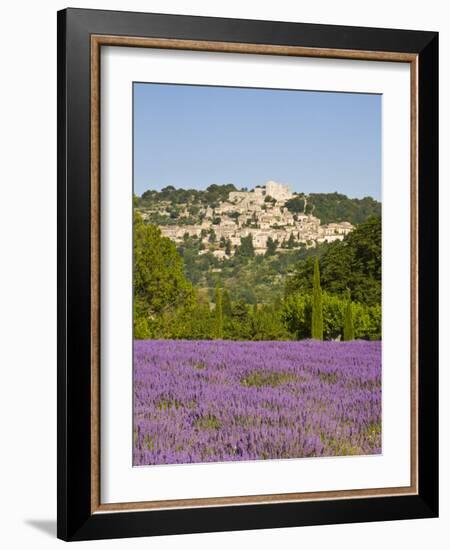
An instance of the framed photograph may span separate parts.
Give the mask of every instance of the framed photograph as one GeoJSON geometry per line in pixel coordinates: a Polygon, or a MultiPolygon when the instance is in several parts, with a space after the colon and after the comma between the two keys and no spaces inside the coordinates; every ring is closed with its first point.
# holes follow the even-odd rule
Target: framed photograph
{"type": "Polygon", "coordinates": [[[438,513],[438,268],[438,34],[431,32],[73,9],[58,12],[58,537],[77,540],[435,517],[438,513]]]}

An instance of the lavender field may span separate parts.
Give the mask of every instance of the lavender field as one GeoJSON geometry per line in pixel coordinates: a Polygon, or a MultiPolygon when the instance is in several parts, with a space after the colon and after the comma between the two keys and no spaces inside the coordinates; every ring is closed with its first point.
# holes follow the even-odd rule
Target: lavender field
{"type": "Polygon", "coordinates": [[[134,465],[168,464],[329,456],[377,454],[381,452],[381,343],[358,340],[346,342],[318,341],[313,340],[264,342],[156,340],[136,340],[134,344],[134,465]]]}

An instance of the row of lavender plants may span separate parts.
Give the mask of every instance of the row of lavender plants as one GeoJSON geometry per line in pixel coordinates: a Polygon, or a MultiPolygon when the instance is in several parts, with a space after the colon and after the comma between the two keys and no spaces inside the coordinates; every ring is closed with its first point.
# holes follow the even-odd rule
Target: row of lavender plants
{"type": "Polygon", "coordinates": [[[381,453],[381,341],[326,342],[313,340],[265,342],[140,340],[134,342],[134,465],[166,464],[372,454],[381,453]]]}

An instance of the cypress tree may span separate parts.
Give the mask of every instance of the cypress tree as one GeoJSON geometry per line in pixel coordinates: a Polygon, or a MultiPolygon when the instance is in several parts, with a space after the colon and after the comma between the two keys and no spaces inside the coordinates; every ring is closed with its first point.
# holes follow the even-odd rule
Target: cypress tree
{"type": "Polygon", "coordinates": [[[226,255],[231,256],[232,249],[231,247],[231,243],[230,239],[227,239],[226,242],[225,247],[225,251],[226,255]]]}
{"type": "Polygon", "coordinates": [[[231,317],[232,313],[232,305],[230,297],[229,292],[225,289],[222,294],[222,312],[224,317],[231,317]]]}
{"type": "Polygon", "coordinates": [[[266,257],[271,256],[276,254],[277,245],[278,245],[277,241],[275,241],[270,237],[269,236],[266,246],[267,246],[265,254],[266,257]]]}
{"type": "Polygon", "coordinates": [[[222,300],[222,292],[219,281],[216,285],[215,296],[215,335],[216,339],[223,339],[223,323],[222,300]]]}
{"type": "Polygon", "coordinates": [[[314,266],[313,285],[313,298],[312,309],[311,332],[312,339],[323,340],[323,317],[322,294],[320,283],[320,275],[318,258],[316,257],[314,266]]]}
{"type": "Polygon", "coordinates": [[[343,340],[346,341],[354,340],[355,336],[352,311],[350,295],[348,295],[347,305],[345,313],[343,333],[343,340]]]}

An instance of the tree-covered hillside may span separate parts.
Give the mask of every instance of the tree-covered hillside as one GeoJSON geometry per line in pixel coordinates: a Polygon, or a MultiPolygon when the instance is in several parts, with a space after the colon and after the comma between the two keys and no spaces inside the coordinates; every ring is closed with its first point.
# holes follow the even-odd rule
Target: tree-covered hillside
{"type": "Polygon", "coordinates": [[[345,195],[337,193],[312,193],[309,195],[299,194],[287,201],[285,206],[293,213],[301,213],[312,214],[320,219],[322,224],[337,222],[347,221],[355,225],[362,223],[367,220],[370,216],[381,216],[381,203],[370,197],[366,197],[361,199],[354,198],[350,198],[345,195]]]}
{"type": "Polygon", "coordinates": [[[225,201],[228,197],[229,193],[238,189],[232,184],[227,184],[221,185],[213,184],[203,190],[176,188],[173,186],[167,186],[160,191],[152,190],[146,190],[138,200],[138,206],[143,207],[150,206],[160,202],[168,202],[174,205],[187,204],[191,203],[196,204],[208,205],[213,207],[221,201],[225,201]]]}
{"type": "MultiPolygon", "coordinates": [[[[331,294],[339,295],[349,291],[352,300],[369,305],[381,304],[381,248],[382,244],[381,221],[380,217],[373,216],[364,223],[356,227],[344,240],[331,243],[324,248],[319,260],[322,288],[331,294]]],[[[295,272],[286,282],[286,296],[296,292],[307,293],[311,291],[314,265],[311,257],[298,262],[295,272]]]]}
{"type": "Polygon", "coordinates": [[[241,340],[277,340],[310,338],[315,304],[312,281],[320,279],[323,326],[321,333],[324,339],[347,338],[349,333],[356,338],[381,339],[381,219],[373,216],[340,241],[309,248],[286,250],[282,253],[256,256],[250,247],[243,246],[243,251],[222,263],[209,253],[199,254],[199,239],[187,238],[178,248],[153,225],[144,222],[140,215],[135,213],[134,232],[134,318],[136,338],[230,339],[241,340]]]}
{"type": "MultiPolygon", "coordinates": [[[[147,220],[158,225],[165,225],[176,224],[180,225],[195,224],[201,222],[201,209],[206,207],[217,208],[221,202],[227,201],[229,193],[238,190],[233,184],[226,184],[222,185],[212,184],[205,190],[185,189],[168,186],[159,191],[153,190],[145,191],[137,201],[137,206],[142,211],[147,212],[147,220]]],[[[308,195],[301,193],[297,193],[284,205],[288,210],[295,214],[301,213],[312,214],[321,220],[322,224],[347,221],[354,225],[362,223],[371,216],[381,216],[381,203],[370,197],[360,199],[350,198],[345,195],[337,193],[312,193],[308,195]]]]}
{"type": "Polygon", "coordinates": [[[237,300],[241,299],[250,304],[269,304],[279,297],[283,295],[286,277],[293,273],[298,262],[312,256],[323,254],[328,246],[327,242],[315,248],[302,247],[294,249],[285,249],[272,254],[269,249],[265,256],[255,254],[245,241],[232,257],[222,260],[217,259],[212,253],[201,249],[202,245],[200,240],[195,237],[185,237],[177,249],[184,262],[186,275],[195,287],[201,289],[212,302],[217,279],[222,281],[223,288],[228,290],[232,299],[237,300]]]}

